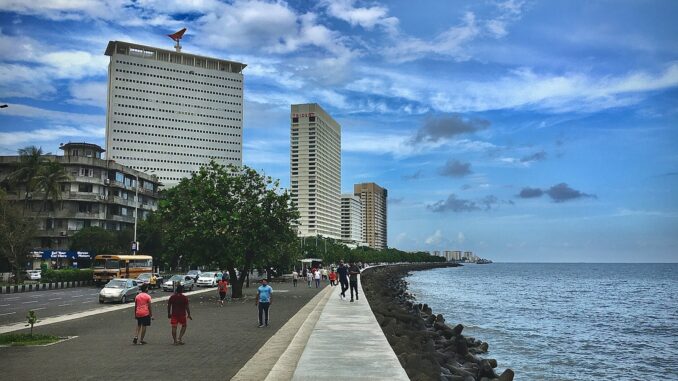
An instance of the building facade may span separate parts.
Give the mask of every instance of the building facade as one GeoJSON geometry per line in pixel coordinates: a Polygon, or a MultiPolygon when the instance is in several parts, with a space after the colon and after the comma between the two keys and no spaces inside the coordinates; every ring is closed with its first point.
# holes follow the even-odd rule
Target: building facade
{"type": "MultiPolygon", "coordinates": [[[[38,221],[38,229],[33,241],[33,247],[36,251],[45,250],[66,251],[70,245],[70,239],[77,231],[90,226],[113,230],[133,229],[135,221],[135,208],[139,219],[145,219],[150,212],[157,209],[159,197],[158,191],[161,184],[156,177],[127,167],[113,161],[102,159],[103,149],[98,145],[86,143],[69,143],[61,146],[64,156],[45,155],[43,159],[60,163],[69,175],[69,180],[60,183],[60,200],[47,203],[44,192],[26,193],[22,186],[10,188],[7,194],[8,200],[23,204],[28,214],[38,221]]],[[[20,156],[0,156],[0,181],[4,180],[20,166],[20,156]]]]}
{"type": "Polygon", "coordinates": [[[212,160],[220,164],[242,166],[243,84],[243,70],[246,65],[242,63],[178,52],[119,41],[110,41],[104,53],[110,57],[108,80],[108,91],[106,129],[107,158],[137,170],[155,174],[166,186],[176,185],[182,178],[187,177],[212,160]]]}
{"type": "Polygon", "coordinates": [[[369,247],[377,249],[387,249],[387,190],[374,183],[362,183],[354,185],[354,195],[360,197],[363,208],[363,236],[365,241],[369,247]]]}
{"type": "Polygon", "coordinates": [[[362,224],[363,217],[362,204],[359,197],[352,194],[341,194],[341,240],[350,244],[362,245],[364,241],[363,235],[362,224]]]}
{"type": "Polygon", "coordinates": [[[297,104],[291,105],[290,164],[290,185],[292,199],[299,211],[300,217],[297,232],[300,237],[321,235],[327,237],[337,239],[341,239],[341,213],[340,209],[341,181],[341,126],[317,104],[297,104]]]}

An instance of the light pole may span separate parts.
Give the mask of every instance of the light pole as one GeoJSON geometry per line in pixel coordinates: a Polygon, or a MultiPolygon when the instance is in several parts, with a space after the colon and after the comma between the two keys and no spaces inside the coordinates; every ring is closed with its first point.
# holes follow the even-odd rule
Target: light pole
{"type": "Polygon", "coordinates": [[[138,192],[139,186],[138,179],[138,175],[135,175],[135,204],[134,225],[134,229],[133,246],[134,252],[133,250],[133,255],[136,255],[137,252],[139,248],[138,249],[137,238],[137,231],[138,209],[139,203],[138,196],[138,192]]]}

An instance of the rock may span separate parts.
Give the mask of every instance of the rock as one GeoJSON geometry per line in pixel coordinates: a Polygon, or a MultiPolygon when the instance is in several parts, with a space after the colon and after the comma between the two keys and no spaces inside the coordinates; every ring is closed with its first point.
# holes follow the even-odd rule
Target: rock
{"type": "Polygon", "coordinates": [[[454,335],[457,335],[455,336],[461,335],[462,330],[463,332],[464,326],[461,324],[457,324],[453,329],[454,335]]]}
{"type": "Polygon", "coordinates": [[[438,314],[437,316],[436,314],[436,322],[444,323],[445,321],[445,320],[442,314],[438,314]]]}
{"type": "Polygon", "coordinates": [[[497,365],[497,360],[495,359],[487,359],[492,367],[493,368],[495,368],[499,365],[497,365]]]}
{"type": "Polygon", "coordinates": [[[498,378],[499,381],[513,381],[514,376],[514,372],[510,369],[506,369],[498,378]]]}
{"type": "MultiPolygon", "coordinates": [[[[482,342],[479,347],[481,351],[482,350],[485,354],[489,349],[489,344],[486,342],[482,342]]],[[[496,368],[496,365],[495,366],[496,368]]]]}
{"type": "Polygon", "coordinates": [[[456,352],[461,355],[464,356],[469,353],[468,352],[468,347],[466,341],[463,336],[457,336],[455,340],[456,347],[456,352]]]}
{"type": "Polygon", "coordinates": [[[481,359],[479,366],[478,377],[486,377],[491,379],[496,378],[498,377],[494,371],[493,368],[488,360],[484,359],[482,361],[481,359]]]}

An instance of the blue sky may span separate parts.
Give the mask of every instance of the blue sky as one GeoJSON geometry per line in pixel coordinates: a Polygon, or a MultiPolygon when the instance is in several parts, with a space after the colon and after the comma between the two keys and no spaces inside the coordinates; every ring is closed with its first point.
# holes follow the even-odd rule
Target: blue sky
{"type": "Polygon", "coordinates": [[[355,182],[375,182],[389,189],[389,246],[407,250],[469,250],[496,261],[591,262],[678,262],[678,22],[678,4],[674,1],[403,1],[331,1],[101,0],[44,1],[0,0],[0,102],[11,106],[0,110],[0,154],[14,154],[18,148],[34,144],[56,153],[60,143],[74,140],[104,144],[107,57],[103,53],[109,40],[121,40],[172,49],[172,41],[164,35],[187,26],[183,51],[240,61],[249,64],[245,71],[244,163],[289,184],[289,104],[318,102],[342,124],[342,189],[349,192],[355,182]]]}

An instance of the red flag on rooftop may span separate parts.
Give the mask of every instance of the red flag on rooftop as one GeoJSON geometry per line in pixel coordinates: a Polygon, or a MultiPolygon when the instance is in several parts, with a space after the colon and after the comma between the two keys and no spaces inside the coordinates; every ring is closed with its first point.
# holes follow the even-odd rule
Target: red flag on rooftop
{"type": "Polygon", "coordinates": [[[182,29],[172,34],[169,34],[168,36],[175,41],[177,41],[178,42],[183,36],[187,29],[185,28],[182,29]]]}

